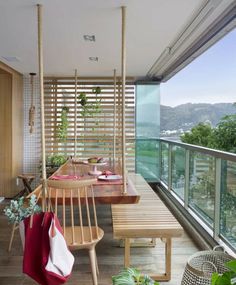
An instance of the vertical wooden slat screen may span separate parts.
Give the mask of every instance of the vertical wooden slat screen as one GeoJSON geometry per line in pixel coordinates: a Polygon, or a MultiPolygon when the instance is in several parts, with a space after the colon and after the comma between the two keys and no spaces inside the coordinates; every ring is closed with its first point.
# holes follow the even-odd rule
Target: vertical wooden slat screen
{"type": "MultiPolygon", "coordinates": [[[[114,110],[114,85],[113,78],[107,77],[101,78],[78,78],[77,97],[82,92],[86,93],[88,100],[88,104],[96,101],[96,96],[91,90],[95,87],[101,87],[101,93],[97,97],[100,100],[101,112],[93,116],[86,115],[84,118],[81,113],[82,109],[79,102],[77,108],[77,158],[82,160],[92,156],[99,156],[112,159],[113,155],[113,140],[114,118],[113,112],[114,110]]],[[[75,100],[75,78],[71,77],[44,77],[45,106],[45,121],[46,151],[47,155],[59,153],[68,156],[74,156],[75,100]],[[68,119],[69,122],[67,138],[65,142],[61,142],[57,136],[57,127],[61,120],[61,113],[63,105],[69,108],[68,119]]],[[[127,169],[134,172],[135,158],[135,87],[133,83],[133,78],[127,78],[126,87],[126,118],[126,153],[127,169]]],[[[117,138],[116,139],[116,155],[117,159],[121,158],[121,138],[122,134],[121,125],[122,100],[121,93],[121,80],[118,76],[116,87],[116,102],[117,106],[116,127],[117,138]]]]}

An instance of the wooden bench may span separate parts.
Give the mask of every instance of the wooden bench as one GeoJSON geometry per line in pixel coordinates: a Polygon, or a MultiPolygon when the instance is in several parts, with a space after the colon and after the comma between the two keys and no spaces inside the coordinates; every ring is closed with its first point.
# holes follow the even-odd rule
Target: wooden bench
{"type": "Polygon", "coordinates": [[[139,203],[135,204],[112,205],[113,235],[114,239],[124,239],[125,250],[124,263],[125,268],[130,266],[130,238],[161,238],[161,240],[165,242],[165,272],[166,273],[152,276],[155,280],[164,281],[170,280],[171,276],[171,246],[172,248],[171,239],[174,237],[179,237],[183,234],[183,229],[176,219],[157,195],[140,174],[129,174],[128,177],[129,182],[132,183],[141,196],[139,203]]]}

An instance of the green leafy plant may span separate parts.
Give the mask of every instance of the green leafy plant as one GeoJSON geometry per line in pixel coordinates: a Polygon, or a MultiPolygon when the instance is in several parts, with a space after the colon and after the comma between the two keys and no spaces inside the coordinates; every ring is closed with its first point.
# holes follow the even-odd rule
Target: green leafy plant
{"type": "MultiPolygon", "coordinates": [[[[89,102],[87,96],[85,92],[81,92],[78,98],[79,104],[80,104],[82,108],[82,112],[81,113],[83,117],[86,117],[88,115],[93,117],[100,113],[101,113],[101,99],[98,99],[97,95],[101,93],[101,89],[99,86],[92,88],[92,93],[95,94],[96,94],[96,99],[94,103],[89,102]]],[[[98,123],[96,120],[96,124],[98,123]]]]}
{"type": "Polygon", "coordinates": [[[82,112],[81,113],[83,117],[84,117],[89,114],[90,108],[90,104],[89,106],[87,96],[85,92],[81,92],[78,98],[79,100],[79,102],[82,108],[82,112]]]}
{"type": "Polygon", "coordinates": [[[222,274],[217,273],[213,273],[212,276],[211,285],[236,285],[236,260],[233,260],[228,262],[224,265],[230,270],[222,274]]]}
{"type": "MultiPolygon", "coordinates": [[[[67,158],[67,156],[62,154],[52,154],[54,155],[47,156],[46,159],[46,167],[47,177],[48,177],[54,173],[60,166],[66,162],[67,158]]],[[[42,169],[42,164],[40,164],[40,172],[42,169]]]]}
{"type": "Polygon", "coordinates": [[[37,199],[36,195],[33,195],[28,199],[24,197],[20,197],[19,199],[10,201],[10,205],[5,207],[4,211],[3,209],[5,215],[6,215],[10,223],[18,223],[24,219],[24,218],[28,217],[34,213],[38,213],[41,212],[41,207],[37,205],[37,199]]]}
{"type": "Polygon", "coordinates": [[[58,167],[65,163],[67,159],[67,157],[65,155],[61,154],[55,154],[47,157],[47,161],[46,162],[48,166],[54,167],[58,167]]]}
{"type": "Polygon", "coordinates": [[[58,124],[57,129],[57,135],[58,139],[62,142],[65,142],[67,138],[67,133],[69,124],[68,120],[68,116],[69,108],[67,106],[63,106],[62,108],[61,115],[61,122],[58,124]]]}
{"type": "Polygon", "coordinates": [[[159,283],[150,278],[148,275],[143,274],[142,275],[140,271],[134,268],[126,268],[124,269],[117,274],[119,275],[112,276],[112,284],[115,285],[159,285],[159,283]]]}
{"type": "Polygon", "coordinates": [[[92,92],[96,94],[97,95],[101,93],[101,89],[98,85],[96,88],[95,86],[92,90],[92,92]]]}

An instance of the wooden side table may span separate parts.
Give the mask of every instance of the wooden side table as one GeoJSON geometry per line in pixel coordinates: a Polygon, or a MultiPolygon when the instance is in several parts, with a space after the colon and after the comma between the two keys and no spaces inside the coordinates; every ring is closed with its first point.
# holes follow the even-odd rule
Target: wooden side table
{"type": "Polygon", "coordinates": [[[27,195],[31,193],[33,191],[31,187],[31,183],[32,183],[35,177],[34,175],[30,174],[20,174],[22,175],[18,175],[17,178],[21,179],[24,187],[18,194],[14,196],[14,200],[16,198],[18,198],[26,194],[27,195]]]}
{"type": "MultiPolygon", "coordinates": [[[[21,179],[24,187],[18,194],[13,197],[13,199],[15,199],[21,197],[21,196],[30,194],[33,191],[31,187],[31,183],[32,183],[35,177],[34,175],[30,174],[20,174],[22,175],[18,175],[17,178],[21,179]]],[[[18,223],[14,223],[13,225],[10,239],[8,249],[9,253],[11,251],[14,235],[15,231],[20,227],[16,224],[18,223]]]]}

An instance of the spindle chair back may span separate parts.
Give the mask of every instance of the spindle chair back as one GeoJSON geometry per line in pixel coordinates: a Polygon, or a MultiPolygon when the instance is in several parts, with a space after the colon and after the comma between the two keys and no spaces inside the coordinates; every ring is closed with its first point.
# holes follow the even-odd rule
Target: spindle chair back
{"type": "Polygon", "coordinates": [[[98,225],[95,201],[94,197],[93,184],[96,183],[96,179],[78,180],[51,180],[47,180],[48,194],[50,201],[49,206],[49,210],[53,210],[58,217],[61,223],[65,240],[68,246],[71,250],[88,249],[89,251],[93,280],[93,284],[97,285],[97,275],[98,271],[96,254],[95,249],[96,244],[101,240],[104,234],[103,230],[98,225]]]}

